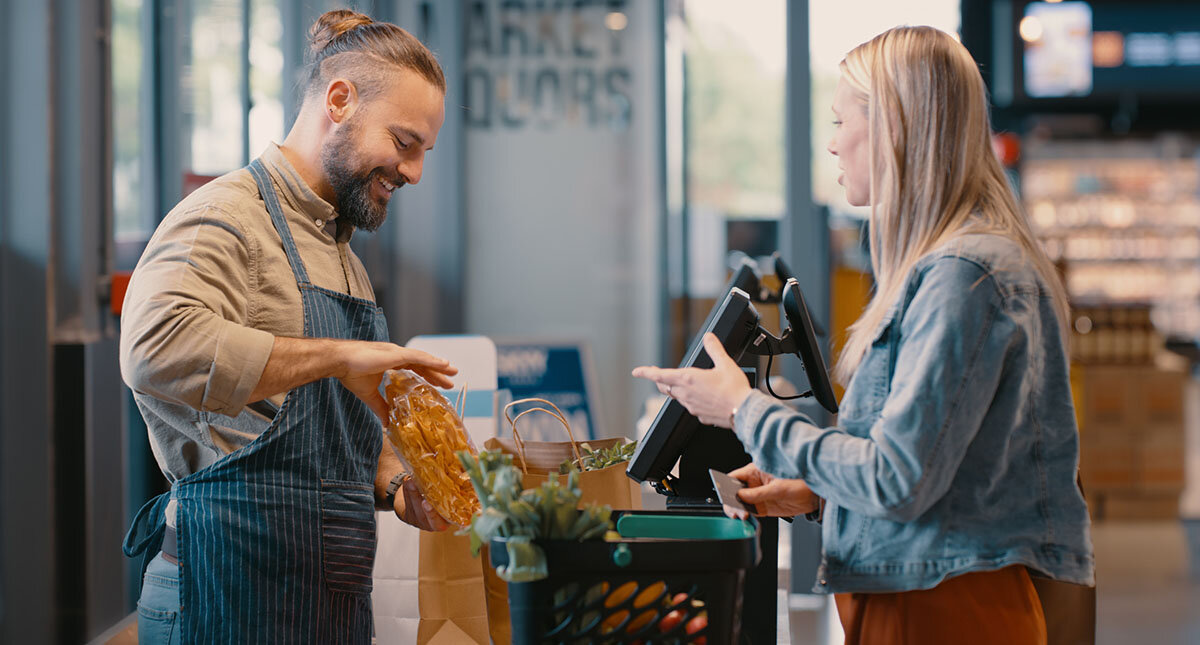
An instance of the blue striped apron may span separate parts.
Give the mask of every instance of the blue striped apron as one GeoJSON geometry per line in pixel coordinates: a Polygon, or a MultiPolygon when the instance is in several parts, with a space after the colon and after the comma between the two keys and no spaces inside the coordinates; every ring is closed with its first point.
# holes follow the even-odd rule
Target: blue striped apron
{"type": "MultiPolygon", "coordinates": [[[[290,391],[270,426],[253,443],[174,483],[170,492],[150,501],[139,513],[125,541],[125,554],[151,556],[160,548],[167,497],[175,499],[183,642],[289,643],[370,643],[372,631],[370,596],[375,544],[373,483],[383,439],[380,423],[368,407],[333,378],[325,378],[290,391]]],[[[386,321],[375,303],[311,284],[268,174],[258,159],[249,166],[282,243],[302,295],[305,336],[382,341],[387,339],[386,321]]]]}

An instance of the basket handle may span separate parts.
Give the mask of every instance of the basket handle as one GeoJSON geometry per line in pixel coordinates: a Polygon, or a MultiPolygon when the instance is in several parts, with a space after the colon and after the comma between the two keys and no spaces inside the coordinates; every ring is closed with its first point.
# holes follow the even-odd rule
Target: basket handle
{"type": "Polygon", "coordinates": [[[576,463],[582,459],[570,426],[561,410],[556,405],[549,401],[541,398],[527,398],[509,402],[504,409],[504,414],[512,429],[515,443],[522,467],[523,472],[527,475],[527,466],[524,445],[524,441],[520,438],[516,422],[523,416],[532,412],[543,412],[549,414],[558,420],[564,427],[570,440],[570,444],[576,463]],[[542,403],[550,406],[554,411],[541,407],[534,407],[521,412],[514,417],[510,413],[511,408],[517,405],[531,402],[542,403]]]}

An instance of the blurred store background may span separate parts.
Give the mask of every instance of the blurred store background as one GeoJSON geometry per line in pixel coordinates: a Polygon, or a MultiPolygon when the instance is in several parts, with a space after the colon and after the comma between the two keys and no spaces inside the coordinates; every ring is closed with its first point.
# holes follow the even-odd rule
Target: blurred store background
{"type": "MultiPolygon", "coordinates": [[[[1081,434],[1081,475],[1095,524],[1099,643],[1200,643],[1200,264],[1200,4],[1183,0],[911,0],[586,0],[571,3],[536,0],[61,0],[45,3],[0,0],[5,20],[0,178],[0,643],[78,643],[107,639],[134,611],[138,566],[121,555],[120,542],[134,511],[166,486],[148,446],[144,427],[116,367],[119,305],[129,274],[160,218],[186,193],[256,157],[270,141],[281,141],[297,107],[294,91],[308,25],[326,9],[348,6],[408,28],[438,54],[449,80],[446,121],[421,183],[399,191],[383,229],[354,239],[398,342],[420,334],[473,333],[509,341],[581,346],[594,408],[590,437],[635,436],[639,418],[656,409],[653,389],[627,376],[635,364],[676,364],[742,255],[763,260],[778,250],[799,279],[831,357],[873,288],[863,232],[866,212],[845,203],[826,144],[832,135],[830,106],[844,52],[893,25],[927,24],[957,35],[977,59],[992,96],[995,146],[1043,243],[1062,273],[1072,299],[1072,378],[1081,434]]],[[[780,541],[781,643],[839,643],[841,635],[830,600],[809,594],[819,539],[813,526],[798,520],[780,541]]],[[[783,360],[777,381],[803,382],[800,367],[783,360]]]]}

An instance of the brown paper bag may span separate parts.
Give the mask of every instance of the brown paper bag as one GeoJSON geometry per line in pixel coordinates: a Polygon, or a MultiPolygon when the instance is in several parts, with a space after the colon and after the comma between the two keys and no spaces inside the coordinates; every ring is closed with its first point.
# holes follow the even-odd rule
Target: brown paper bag
{"type": "MultiPolygon", "coordinates": [[[[493,438],[484,443],[487,450],[498,450],[514,456],[514,464],[523,470],[523,485],[527,489],[541,485],[552,474],[558,474],[560,465],[567,460],[580,461],[580,442],[575,441],[570,425],[557,406],[543,399],[524,399],[510,402],[503,410],[512,430],[512,438],[493,438]],[[517,426],[517,421],[524,415],[538,412],[549,414],[561,423],[569,440],[564,442],[544,442],[522,441],[517,426]],[[548,405],[552,410],[542,407],[532,407],[512,417],[511,408],[524,403],[538,403],[548,405]]],[[[615,510],[636,510],[642,508],[640,486],[625,474],[627,463],[620,463],[603,469],[580,472],[581,506],[588,503],[607,504],[615,510]]],[[[587,441],[588,445],[597,450],[611,447],[620,442],[622,437],[587,441]]]]}
{"type": "MultiPolygon", "coordinates": [[[[580,442],[576,442],[565,416],[553,403],[540,399],[525,399],[511,402],[505,409],[505,415],[513,431],[513,438],[495,438],[485,441],[485,450],[498,450],[514,456],[514,464],[523,470],[523,488],[528,489],[540,486],[553,474],[558,474],[560,465],[567,460],[580,460],[580,442]],[[563,426],[570,441],[562,442],[521,441],[516,423],[523,415],[535,412],[547,413],[557,418],[563,426]],[[509,411],[513,406],[530,402],[548,404],[554,411],[539,407],[531,408],[511,418],[509,411]]],[[[640,486],[625,473],[628,463],[624,462],[598,470],[580,472],[581,506],[588,503],[607,504],[615,510],[638,510],[642,508],[640,486]]],[[[490,565],[488,548],[485,544],[481,553],[489,629],[493,642],[499,645],[506,645],[511,642],[511,633],[506,582],[501,579],[490,565]]],[[[588,440],[588,445],[597,450],[610,447],[619,442],[621,438],[588,440]]]]}
{"type": "MultiPolygon", "coordinates": [[[[636,510],[642,507],[640,486],[626,475],[627,461],[599,470],[584,471],[580,473],[581,505],[589,503],[606,504],[617,510],[636,510]]],[[[524,442],[526,467],[523,471],[523,486],[527,489],[539,486],[547,480],[551,474],[558,474],[560,464],[564,461],[576,458],[572,449],[578,446],[572,442],[524,442]]],[[[514,463],[519,467],[522,461],[514,441],[508,438],[499,439],[493,438],[484,443],[487,450],[497,450],[514,455],[514,463]]],[[[620,438],[587,441],[588,445],[597,450],[610,447],[618,443],[620,438]]],[[[565,475],[558,475],[560,480],[565,480],[565,475]]]]}
{"type": "Polygon", "coordinates": [[[469,537],[455,535],[453,529],[442,532],[420,532],[418,591],[420,619],[416,641],[418,645],[437,645],[441,643],[476,643],[484,645],[489,644],[488,625],[483,578],[478,561],[471,554],[469,537]]]}

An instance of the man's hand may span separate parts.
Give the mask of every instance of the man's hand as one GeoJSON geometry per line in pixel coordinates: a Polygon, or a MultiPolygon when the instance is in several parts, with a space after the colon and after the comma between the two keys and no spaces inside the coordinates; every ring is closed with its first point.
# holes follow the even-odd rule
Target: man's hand
{"type": "Polygon", "coordinates": [[[453,387],[453,383],[449,377],[457,374],[457,369],[444,360],[422,351],[384,342],[354,341],[339,341],[335,350],[340,354],[344,369],[336,375],[345,387],[365,402],[382,419],[386,420],[389,406],[378,390],[385,371],[392,369],[407,369],[412,370],[434,386],[446,389],[453,387]]]}
{"type": "MultiPolygon", "coordinates": [[[[445,530],[449,525],[424,498],[411,476],[405,476],[401,481],[401,486],[396,492],[393,503],[393,510],[401,520],[420,529],[434,531],[445,530]]],[[[374,491],[377,508],[386,508],[387,489],[394,478],[404,473],[405,469],[389,440],[383,439],[374,484],[374,491]]]]}
{"type": "Polygon", "coordinates": [[[708,333],[703,338],[704,347],[715,366],[711,369],[686,368],[680,369],[666,369],[649,366],[634,368],[632,376],[648,379],[656,383],[660,392],[677,400],[703,424],[732,429],[732,413],[745,399],[751,391],[747,378],[739,366],[728,355],[715,335],[708,333]]]}
{"type": "Polygon", "coordinates": [[[365,402],[382,420],[387,414],[387,405],[379,391],[383,373],[390,369],[411,369],[436,387],[449,388],[454,385],[449,377],[457,374],[457,370],[444,360],[419,350],[409,349],[392,343],[321,338],[298,338],[276,337],[266,366],[248,400],[252,402],[261,400],[323,378],[337,377],[343,385],[365,402]]]}
{"type": "Polygon", "coordinates": [[[448,522],[440,516],[428,501],[423,497],[412,478],[408,477],[404,481],[402,486],[395,496],[394,511],[399,518],[406,523],[423,530],[430,531],[443,531],[450,526],[448,522]]]}
{"type": "MultiPolygon", "coordinates": [[[[819,508],[820,498],[807,485],[803,480],[778,478],[760,470],[752,463],[728,473],[730,476],[745,483],[748,487],[738,491],[738,498],[744,502],[755,506],[759,515],[774,517],[791,517],[808,513],[819,508]]],[[[749,516],[743,509],[730,509],[734,518],[745,519],[749,516]]]]}

